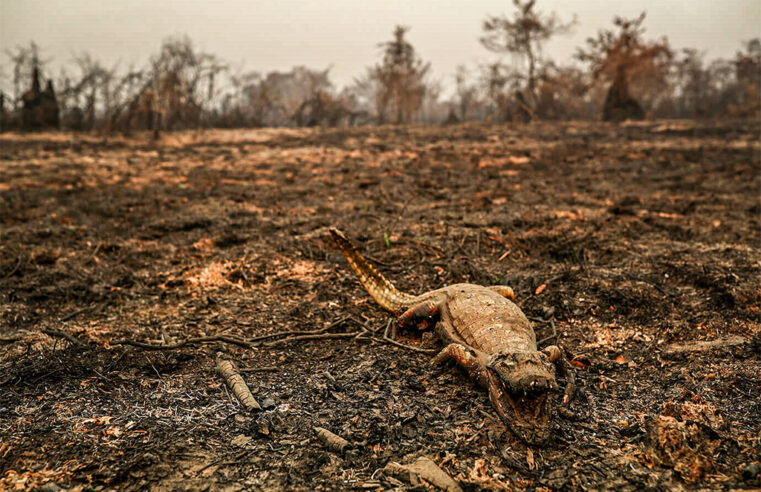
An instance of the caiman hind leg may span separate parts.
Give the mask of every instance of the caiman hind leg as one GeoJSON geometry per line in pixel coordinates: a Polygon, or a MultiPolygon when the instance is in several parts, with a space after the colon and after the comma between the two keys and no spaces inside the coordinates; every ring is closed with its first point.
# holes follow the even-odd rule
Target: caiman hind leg
{"type": "Polygon", "coordinates": [[[398,317],[398,322],[400,326],[408,326],[422,321],[426,321],[433,324],[440,314],[440,309],[443,301],[437,295],[412,306],[398,317]]]}
{"type": "Polygon", "coordinates": [[[550,361],[554,364],[557,372],[559,376],[565,379],[566,383],[562,402],[565,405],[569,404],[574,398],[576,389],[575,377],[575,373],[569,366],[565,358],[561,349],[555,345],[550,345],[541,350],[548,356],[550,361]]]}

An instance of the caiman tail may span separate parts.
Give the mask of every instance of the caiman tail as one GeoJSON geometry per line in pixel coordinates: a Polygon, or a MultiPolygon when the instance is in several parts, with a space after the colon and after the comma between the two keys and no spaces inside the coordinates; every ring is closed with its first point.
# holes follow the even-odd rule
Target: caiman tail
{"type": "Polygon", "coordinates": [[[344,256],[366,290],[380,306],[396,314],[413,303],[414,296],[399,291],[371,265],[360,254],[344,234],[336,228],[331,228],[330,233],[335,244],[344,256]]]}

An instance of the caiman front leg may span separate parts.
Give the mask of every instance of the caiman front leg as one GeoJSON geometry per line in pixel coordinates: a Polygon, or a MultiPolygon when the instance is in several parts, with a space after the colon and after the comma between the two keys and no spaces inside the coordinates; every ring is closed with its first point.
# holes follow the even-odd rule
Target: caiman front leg
{"type": "Polygon", "coordinates": [[[432,359],[431,364],[441,364],[449,360],[453,360],[467,371],[470,377],[483,387],[488,389],[488,378],[486,366],[486,356],[481,352],[459,343],[451,343],[432,359]]]}
{"type": "Polygon", "coordinates": [[[575,377],[575,373],[568,365],[561,349],[555,345],[550,345],[541,350],[548,356],[550,362],[554,363],[558,375],[565,379],[566,385],[562,402],[565,406],[573,400],[576,390],[575,377]]]}

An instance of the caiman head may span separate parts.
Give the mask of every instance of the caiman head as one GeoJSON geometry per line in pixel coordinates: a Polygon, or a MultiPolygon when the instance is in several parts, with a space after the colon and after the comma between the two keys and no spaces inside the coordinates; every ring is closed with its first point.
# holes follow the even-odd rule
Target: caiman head
{"type": "Polygon", "coordinates": [[[529,444],[540,445],[546,442],[550,434],[553,395],[559,389],[554,375],[555,369],[546,354],[536,351],[499,354],[492,356],[486,365],[490,399],[504,423],[520,438],[529,444]]]}

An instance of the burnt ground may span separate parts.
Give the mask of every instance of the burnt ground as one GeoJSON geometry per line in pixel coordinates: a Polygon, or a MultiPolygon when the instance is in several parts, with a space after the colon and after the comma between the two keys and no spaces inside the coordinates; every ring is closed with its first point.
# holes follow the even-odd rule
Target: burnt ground
{"type": "MultiPolygon", "coordinates": [[[[615,489],[730,488],[758,486],[761,439],[761,310],[761,166],[758,122],[660,122],[631,125],[562,124],[301,130],[291,129],[168,134],[157,144],[142,136],[123,138],[62,134],[0,135],[0,488],[30,488],[53,482],[64,488],[185,489],[366,489],[427,486],[381,470],[390,462],[407,463],[426,455],[469,491],[485,488],[615,489]],[[510,284],[543,345],[558,342],[573,361],[581,391],[565,416],[556,415],[550,444],[528,448],[509,434],[482,392],[457,367],[431,367],[430,355],[383,343],[380,334],[390,316],[374,305],[323,234],[330,225],[340,226],[400,289],[416,293],[453,283],[510,284]],[[222,341],[199,342],[174,349],[150,350],[118,343],[121,339],[170,346],[192,337],[224,335],[236,340],[289,331],[319,330],[329,326],[328,334],[359,333],[363,336],[312,340],[269,339],[246,348],[222,341]],[[246,413],[213,369],[217,353],[235,360],[265,412],[246,413]],[[315,425],[333,431],[353,444],[343,455],[326,447],[314,434],[315,425]]],[[[416,331],[401,331],[400,340],[415,346],[434,343],[416,331]]]]}

